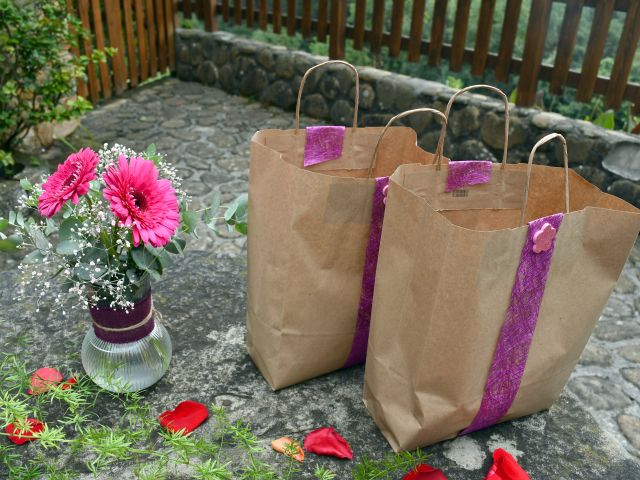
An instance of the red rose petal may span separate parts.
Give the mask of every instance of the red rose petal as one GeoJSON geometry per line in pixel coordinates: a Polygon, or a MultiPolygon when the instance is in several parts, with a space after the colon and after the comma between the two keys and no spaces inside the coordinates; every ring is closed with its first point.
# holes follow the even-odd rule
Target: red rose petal
{"type": "Polygon", "coordinates": [[[74,385],[77,384],[77,380],[75,377],[68,380],[61,385],[61,389],[64,390],[66,390],[70,388],[74,385]]]}
{"type": "Polygon", "coordinates": [[[32,435],[43,431],[44,427],[43,423],[34,418],[28,418],[26,421],[30,428],[27,430],[18,430],[13,422],[6,426],[5,431],[8,435],[8,439],[15,444],[20,445],[38,439],[32,435]]]}
{"type": "Polygon", "coordinates": [[[448,480],[442,470],[438,469],[426,464],[420,464],[416,468],[405,475],[402,480],[448,480]]]}
{"type": "Polygon", "coordinates": [[[353,453],[349,443],[336,432],[334,428],[330,427],[323,427],[308,434],[304,441],[304,448],[310,452],[325,456],[332,456],[338,458],[351,460],[353,457],[353,453]]]}
{"type": "Polygon", "coordinates": [[[45,392],[62,381],[63,378],[61,373],[57,369],[51,368],[41,368],[33,373],[30,382],[31,388],[27,392],[32,395],[37,395],[45,392]]]}
{"type": "Polygon", "coordinates": [[[519,465],[513,456],[503,449],[499,448],[494,451],[493,456],[494,462],[490,470],[484,480],[530,480],[529,476],[519,465]]]}
{"type": "Polygon", "coordinates": [[[292,439],[288,437],[282,437],[271,442],[272,450],[285,455],[290,456],[299,462],[303,462],[304,458],[304,452],[298,443],[292,439]],[[291,445],[297,448],[297,453],[291,455],[288,451],[290,445],[291,445]]]}
{"type": "Polygon", "coordinates": [[[174,433],[184,430],[184,434],[190,433],[207,419],[209,415],[208,411],[205,405],[191,400],[187,400],[178,404],[174,410],[166,411],[161,414],[158,418],[162,426],[174,433]]]}

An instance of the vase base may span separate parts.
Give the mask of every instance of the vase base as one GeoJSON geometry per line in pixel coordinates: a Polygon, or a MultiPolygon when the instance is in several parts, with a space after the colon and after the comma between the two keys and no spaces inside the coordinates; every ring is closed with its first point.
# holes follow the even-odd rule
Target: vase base
{"type": "Polygon", "coordinates": [[[134,392],[150,387],[159,381],[168,369],[172,354],[172,346],[170,337],[164,326],[156,321],[154,328],[150,334],[143,338],[134,342],[119,344],[106,342],[96,337],[93,328],[89,329],[83,341],[81,357],[84,369],[87,374],[96,384],[105,389],[114,392],[134,392]]]}

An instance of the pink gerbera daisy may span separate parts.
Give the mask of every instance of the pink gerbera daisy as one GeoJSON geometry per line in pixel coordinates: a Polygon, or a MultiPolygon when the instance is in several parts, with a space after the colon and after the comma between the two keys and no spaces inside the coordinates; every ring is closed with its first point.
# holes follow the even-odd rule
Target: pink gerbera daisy
{"type": "Polygon", "coordinates": [[[89,191],[90,181],[96,178],[95,170],[99,160],[97,154],[88,147],[68,156],[64,163],[60,164],[56,172],[51,175],[42,186],[43,191],[38,200],[39,212],[48,219],[57,213],[65,202],[71,199],[73,204],[77,204],[80,196],[84,195],[89,191]]]}
{"type": "Polygon", "coordinates": [[[144,159],[140,157],[133,157],[128,161],[122,154],[118,159],[118,166],[109,167],[103,177],[106,184],[104,191],[104,196],[110,203],[111,209],[123,226],[132,228],[134,245],[138,246],[140,242],[157,247],[164,246],[174,234],[179,224],[179,213],[177,197],[170,181],[165,179],[158,179],[158,171],[153,161],[144,159]]]}

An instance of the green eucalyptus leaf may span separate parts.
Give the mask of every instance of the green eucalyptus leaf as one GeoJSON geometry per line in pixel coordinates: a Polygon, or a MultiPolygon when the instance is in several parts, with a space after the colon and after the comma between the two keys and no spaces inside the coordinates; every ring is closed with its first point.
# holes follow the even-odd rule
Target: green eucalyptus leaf
{"type": "Polygon", "coordinates": [[[29,230],[30,234],[34,241],[36,248],[42,251],[46,251],[50,248],[50,244],[43,232],[37,228],[31,227],[29,230]]]}
{"type": "Polygon", "coordinates": [[[136,284],[140,281],[140,277],[135,269],[127,269],[126,271],[126,275],[130,283],[135,284],[136,284]]]}
{"type": "MultiPolygon", "coordinates": [[[[48,236],[56,232],[57,228],[57,227],[54,221],[49,218],[46,219],[45,235],[48,236]]],[[[31,217],[30,220],[34,220],[31,217]]]]}
{"type": "Polygon", "coordinates": [[[72,240],[64,240],[59,243],[56,248],[56,252],[60,255],[73,255],[81,250],[80,245],[72,240]]]}
{"type": "Polygon", "coordinates": [[[177,246],[180,250],[181,252],[184,251],[184,250],[186,246],[186,240],[181,238],[177,238],[177,237],[172,240],[177,246]]]}
{"type": "Polygon", "coordinates": [[[248,227],[246,223],[239,223],[235,225],[235,227],[236,231],[244,235],[247,235],[248,233],[248,227]]]}
{"type": "Polygon", "coordinates": [[[182,229],[185,233],[190,234],[194,234],[199,220],[199,216],[196,212],[190,211],[184,211],[182,214],[182,229]]]}
{"type": "Polygon", "coordinates": [[[220,207],[221,197],[219,192],[215,191],[214,191],[212,195],[212,196],[209,209],[210,208],[214,217],[215,216],[216,216],[218,211],[220,207]]]}
{"type": "Polygon", "coordinates": [[[15,221],[19,226],[23,227],[25,226],[24,221],[24,217],[22,212],[20,211],[18,211],[16,215],[16,217],[15,221]]]}
{"type": "Polygon", "coordinates": [[[39,250],[34,250],[25,256],[22,262],[27,264],[38,263],[44,259],[45,255],[39,250]]]}
{"type": "Polygon", "coordinates": [[[90,281],[92,278],[92,267],[85,263],[80,263],[75,266],[74,271],[74,275],[80,280],[86,282],[90,281]]]}
{"type": "Polygon", "coordinates": [[[229,205],[225,211],[224,216],[224,220],[228,223],[231,221],[238,207],[238,204],[234,201],[229,205]]]}
{"type": "Polygon", "coordinates": [[[186,243],[183,239],[175,238],[170,241],[170,242],[166,244],[164,248],[167,252],[178,255],[183,253],[184,247],[186,243]]]}
{"type": "Polygon", "coordinates": [[[26,178],[22,178],[20,181],[20,187],[26,192],[30,192],[33,188],[33,186],[30,181],[26,178]]]}
{"type": "Polygon", "coordinates": [[[5,252],[9,252],[17,250],[17,248],[22,242],[22,237],[18,234],[13,234],[0,240],[0,251],[5,252]]]}
{"type": "Polygon", "coordinates": [[[146,148],[145,153],[148,158],[150,158],[154,157],[157,153],[156,145],[153,143],[146,148]]]}
{"type": "Polygon", "coordinates": [[[234,200],[225,213],[224,219],[228,222],[233,219],[236,222],[241,222],[247,217],[248,201],[248,196],[246,193],[239,196],[234,200]]]}
{"type": "Polygon", "coordinates": [[[173,263],[171,258],[166,251],[161,251],[157,258],[163,270],[167,267],[171,265],[173,263]]]}
{"type": "Polygon", "coordinates": [[[9,224],[14,225],[16,224],[16,214],[14,211],[10,211],[9,213],[9,217],[8,218],[9,224]]]}
{"type": "Polygon", "coordinates": [[[0,217],[0,232],[6,229],[9,225],[9,221],[6,219],[0,217]]]}
{"type": "Polygon", "coordinates": [[[161,276],[159,272],[153,269],[147,269],[146,272],[150,275],[153,280],[157,281],[161,279],[161,276]]]}
{"type": "Polygon", "coordinates": [[[208,224],[212,222],[214,218],[211,208],[207,208],[203,210],[202,215],[202,222],[206,224],[208,224]]]}
{"type": "Polygon", "coordinates": [[[138,268],[144,271],[149,271],[150,269],[154,269],[157,263],[156,259],[157,257],[143,247],[139,247],[132,250],[131,253],[134,262],[138,268]]]}

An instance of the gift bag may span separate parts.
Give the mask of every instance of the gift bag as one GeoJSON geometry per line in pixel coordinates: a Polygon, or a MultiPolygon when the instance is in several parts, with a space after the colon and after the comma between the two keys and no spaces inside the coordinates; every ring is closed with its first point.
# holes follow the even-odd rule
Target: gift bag
{"type": "Polygon", "coordinates": [[[363,399],[368,410],[395,451],[424,446],[548,408],[560,395],[614,287],[640,229],[640,211],[622,200],[602,192],[568,168],[566,143],[560,134],[551,134],[535,144],[527,165],[506,165],[493,170],[487,182],[447,191],[448,167],[436,157],[436,165],[403,165],[390,177],[383,235],[380,248],[363,399]],[[564,148],[564,169],[532,165],[536,148],[557,137],[564,148]],[[525,179],[519,192],[516,188],[522,175],[525,179]]]}
{"type": "MultiPolygon", "coordinates": [[[[412,129],[404,127],[392,128],[381,151],[382,160],[372,167],[373,154],[382,128],[357,128],[358,80],[356,68],[344,62],[333,61],[350,67],[356,76],[355,106],[353,127],[308,127],[305,131],[299,128],[300,99],[306,79],[317,66],[310,68],[301,81],[296,112],[296,130],[265,130],[257,132],[252,139],[249,190],[247,350],[273,389],[279,389],[343,367],[362,363],[365,358],[372,296],[371,275],[364,278],[365,263],[371,264],[377,253],[377,242],[368,250],[370,232],[379,233],[382,221],[381,183],[409,156],[404,153],[415,149],[416,135],[412,129]],[[372,209],[374,193],[377,197],[376,208],[372,209]]],[[[412,161],[432,164],[433,154],[423,152],[420,157],[411,156],[412,161]]],[[[441,111],[429,110],[443,118],[441,111]]]]}

